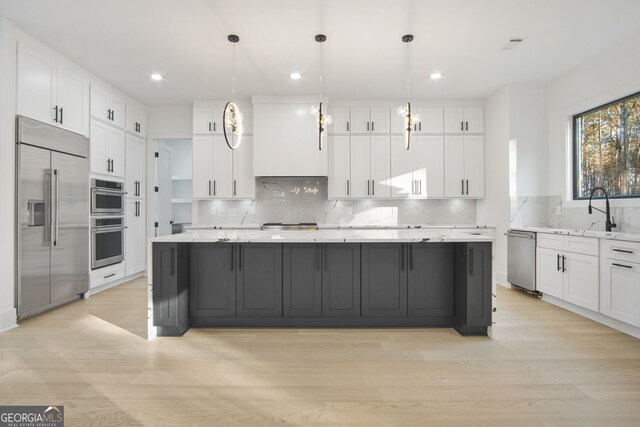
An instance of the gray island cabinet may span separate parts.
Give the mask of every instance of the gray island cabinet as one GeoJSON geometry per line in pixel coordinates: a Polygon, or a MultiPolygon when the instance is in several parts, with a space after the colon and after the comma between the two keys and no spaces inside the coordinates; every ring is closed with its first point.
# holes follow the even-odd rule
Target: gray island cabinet
{"type": "Polygon", "coordinates": [[[191,327],[413,327],[453,327],[463,335],[485,335],[491,322],[491,242],[350,242],[330,243],[308,242],[188,242],[154,241],[153,246],[153,285],[154,323],[160,336],[180,336],[191,327]]]}

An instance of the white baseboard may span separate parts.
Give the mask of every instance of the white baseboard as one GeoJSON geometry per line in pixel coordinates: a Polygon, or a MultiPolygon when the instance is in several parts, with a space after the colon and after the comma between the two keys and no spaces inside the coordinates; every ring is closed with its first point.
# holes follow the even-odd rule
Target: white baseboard
{"type": "Polygon", "coordinates": [[[113,282],[107,283],[103,285],[90,289],[84,294],[84,298],[89,298],[89,297],[98,293],[114,287],[130,281],[145,275],[145,271],[141,271],[141,272],[122,278],[113,282]]]}
{"type": "Polygon", "coordinates": [[[11,308],[0,312],[0,333],[10,330],[18,326],[17,321],[17,312],[15,308],[11,308]]]}
{"type": "Polygon", "coordinates": [[[578,306],[558,298],[544,294],[542,300],[562,308],[580,315],[596,322],[600,323],[624,333],[640,339],[640,328],[628,324],[609,317],[597,312],[592,311],[578,306]]]}
{"type": "Polygon", "coordinates": [[[509,287],[510,287],[510,285],[507,281],[507,276],[506,272],[500,271],[496,271],[496,282],[502,286],[509,287]]]}

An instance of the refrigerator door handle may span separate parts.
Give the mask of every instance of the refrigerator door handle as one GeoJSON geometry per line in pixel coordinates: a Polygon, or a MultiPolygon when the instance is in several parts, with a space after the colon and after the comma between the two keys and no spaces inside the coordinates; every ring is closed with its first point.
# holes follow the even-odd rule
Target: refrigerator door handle
{"type": "Polygon", "coordinates": [[[53,237],[52,239],[53,231],[52,232],[53,225],[53,206],[52,208],[53,200],[53,169],[45,169],[44,173],[45,177],[45,234],[44,247],[51,247],[53,242],[53,237]]]}
{"type": "Polygon", "coordinates": [[[55,177],[55,231],[53,243],[53,247],[58,246],[59,234],[59,170],[55,169],[54,168],[53,173],[55,177]]]}

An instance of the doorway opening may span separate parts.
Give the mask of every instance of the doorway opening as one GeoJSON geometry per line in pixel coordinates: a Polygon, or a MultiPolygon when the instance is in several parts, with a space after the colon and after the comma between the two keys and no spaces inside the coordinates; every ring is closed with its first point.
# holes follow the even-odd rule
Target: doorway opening
{"type": "Polygon", "coordinates": [[[192,220],[192,139],[157,139],[155,153],[155,236],[160,236],[184,232],[184,227],[191,224],[192,220]]]}

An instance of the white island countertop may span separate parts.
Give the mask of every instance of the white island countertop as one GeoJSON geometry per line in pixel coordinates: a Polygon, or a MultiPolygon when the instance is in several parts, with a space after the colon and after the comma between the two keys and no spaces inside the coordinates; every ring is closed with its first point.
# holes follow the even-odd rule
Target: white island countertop
{"type": "Polygon", "coordinates": [[[230,242],[277,243],[315,242],[322,243],[358,242],[365,243],[388,242],[493,242],[493,238],[476,233],[471,230],[466,231],[458,230],[412,229],[330,229],[308,230],[287,230],[235,229],[218,229],[196,230],[192,229],[184,233],[151,238],[151,242],[215,242],[226,241],[230,242]]]}

